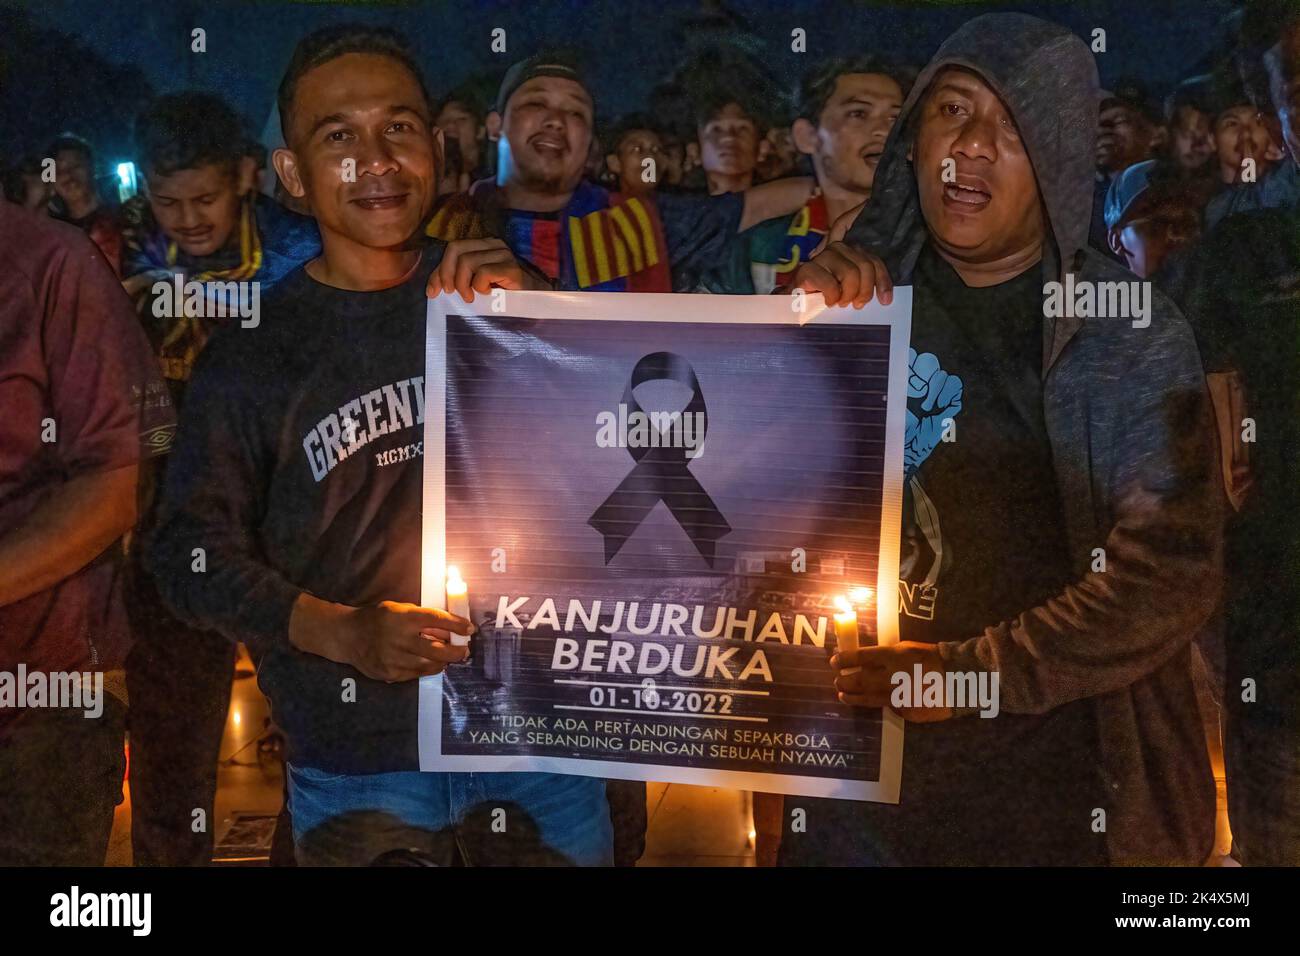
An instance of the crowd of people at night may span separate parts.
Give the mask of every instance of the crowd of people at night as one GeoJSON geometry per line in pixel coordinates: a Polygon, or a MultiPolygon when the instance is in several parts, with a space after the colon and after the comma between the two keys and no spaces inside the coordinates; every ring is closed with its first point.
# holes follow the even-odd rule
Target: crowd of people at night
{"type": "Polygon", "coordinates": [[[634,112],[610,116],[578,50],[535,50],[506,69],[490,102],[476,86],[432,90],[400,30],[336,24],[301,37],[277,87],[281,141],[265,143],[218,90],[160,94],[133,119],[138,195],[112,196],[96,145],[69,130],[34,155],[0,157],[0,672],[103,673],[104,713],[0,706],[0,865],[102,865],[121,792],[129,733],[132,852],[136,866],[202,866],[212,859],[219,754],[239,644],[250,653],[285,747],[285,799],[273,863],[365,866],[392,853],[418,853],[436,863],[634,865],[646,846],[645,784],[547,773],[419,773],[416,736],[417,683],[462,659],[473,622],[419,603],[421,460],[360,454],[353,435],[318,430],[351,396],[382,393],[392,424],[384,449],[418,440],[418,423],[389,384],[422,381],[427,297],[532,290],[822,296],[829,307],[888,302],[895,286],[913,287],[909,398],[958,422],[960,441],[930,444],[907,463],[901,578],[932,596],[926,612],[902,614],[900,644],[837,656],[825,676],[848,705],[881,708],[897,670],[998,672],[1002,715],[983,721],[946,708],[908,710],[903,800],[899,805],[754,795],[758,862],[767,865],[1202,865],[1215,847],[1216,793],[1209,752],[1222,747],[1234,859],[1245,865],[1300,865],[1300,30],[1300,2],[1251,0],[1223,62],[1164,91],[1126,80],[1103,90],[1091,42],[1044,16],[996,12],[969,18],[923,63],[907,63],[866,36],[858,56],[817,61],[780,108],[726,71],[689,70],[634,112]],[[1141,317],[1045,312],[1046,287],[1068,278],[1070,288],[1138,282],[1151,308],[1141,317]],[[483,809],[505,805],[530,823],[501,835],[483,809]],[[174,277],[208,287],[202,306],[185,308],[174,277]],[[244,287],[257,285],[261,317],[241,322],[244,287]],[[339,704],[343,679],[357,681],[356,701],[339,704]],[[304,435],[321,435],[319,471],[304,435]]]}

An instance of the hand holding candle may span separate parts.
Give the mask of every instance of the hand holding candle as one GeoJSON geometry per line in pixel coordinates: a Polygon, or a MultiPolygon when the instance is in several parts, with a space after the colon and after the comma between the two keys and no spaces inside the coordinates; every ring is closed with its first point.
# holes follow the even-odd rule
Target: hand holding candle
{"type": "MultiPolygon", "coordinates": [[[[452,565],[447,567],[446,594],[446,608],[449,613],[471,621],[467,585],[456,566],[452,565]]],[[[451,642],[453,646],[467,646],[470,642],[470,636],[451,633],[451,642]]]]}

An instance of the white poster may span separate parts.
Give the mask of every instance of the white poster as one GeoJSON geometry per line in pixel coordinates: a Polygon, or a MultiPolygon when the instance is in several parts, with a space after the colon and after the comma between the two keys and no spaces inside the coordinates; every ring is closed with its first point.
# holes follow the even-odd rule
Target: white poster
{"type": "Polygon", "coordinates": [[[897,803],[904,731],[897,715],[838,704],[828,661],[841,641],[892,643],[898,640],[897,587],[911,288],[898,288],[889,307],[828,309],[813,295],[799,314],[791,297],[515,292],[468,303],[442,295],[429,304],[424,449],[423,604],[445,608],[448,568],[467,586],[469,614],[477,626],[469,660],[421,683],[419,722],[422,770],[547,771],[897,803]]]}

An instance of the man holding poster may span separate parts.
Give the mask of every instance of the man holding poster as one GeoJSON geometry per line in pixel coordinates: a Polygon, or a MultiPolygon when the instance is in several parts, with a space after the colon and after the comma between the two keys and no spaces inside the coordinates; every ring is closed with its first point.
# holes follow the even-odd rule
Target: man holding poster
{"type": "Polygon", "coordinates": [[[259,681],[288,740],[288,775],[296,855],[300,864],[368,864],[389,851],[417,848],[440,863],[605,864],[612,855],[608,811],[601,781],[553,774],[423,774],[416,771],[416,681],[466,657],[456,639],[472,630],[468,620],[419,604],[425,289],[430,280],[469,299],[490,288],[547,288],[549,284],[520,265],[500,240],[442,244],[419,235],[435,194],[442,149],[419,70],[395,34],[363,26],[320,30],[299,43],[280,88],[280,114],[288,147],[274,153],[276,170],[289,193],[307,203],[321,230],[322,255],[282,280],[257,329],[228,328],[215,335],[195,370],[148,560],[164,599],[182,619],[247,643],[257,659],[259,681]]]}
{"type": "MultiPolygon", "coordinates": [[[[797,211],[809,197],[814,182],[806,177],[787,177],[714,197],[657,192],[639,195],[616,194],[584,178],[593,138],[597,105],[577,60],[561,51],[544,51],[514,64],[502,80],[495,109],[487,117],[488,132],[499,139],[497,180],[481,180],[467,192],[442,199],[426,230],[429,235],[448,240],[494,236],[502,238],[516,255],[537,267],[563,291],[665,292],[695,288],[699,277],[725,258],[739,235],[760,222],[797,211]]],[[[640,175],[656,181],[659,173],[650,158],[640,175]]]]}
{"type": "Polygon", "coordinates": [[[969,21],[942,46],[909,95],[881,159],[871,199],[847,235],[798,271],[794,283],[834,301],[851,298],[883,268],[913,289],[899,645],[839,655],[843,699],[865,707],[896,706],[909,720],[903,797],[898,808],[806,800],[807,829],[783,834],[784,863],[955,865],[1199,864],[1210,854],[1214,833],[1214,789],[1190,675],[1190,643],[1214,605],[1219,584],[1218,503],[1210,422],[1200,361],[1188,326],[1173,304],[1148,288],[1127,299],[1147,306],[1111,315],[1088,306],[1097,290],[1132,278],[1087,248],[1098,74],[1087,45],[1064,28],[1020,14],[993,14],[969,21]],[[993,687],[999,692],[978,717],[946,696],[918,699],[936,675],[944,686],[993,687]]]}

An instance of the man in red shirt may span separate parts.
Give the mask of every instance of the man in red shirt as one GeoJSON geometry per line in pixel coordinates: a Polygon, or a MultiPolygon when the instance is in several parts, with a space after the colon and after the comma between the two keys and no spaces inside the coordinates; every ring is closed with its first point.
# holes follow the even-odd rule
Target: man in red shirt
{"type": "Polygon", "coordinates": [[[130,641],[120,592],[122,539],[135,522],[138,462],[169,447],[175,427],[170,398],[127,297],[97,248],[77,230],[0,200],[0,368],[0,592],[0,865],[102,865],[123,775],[122,667],[130,641]]]}

